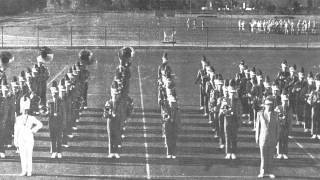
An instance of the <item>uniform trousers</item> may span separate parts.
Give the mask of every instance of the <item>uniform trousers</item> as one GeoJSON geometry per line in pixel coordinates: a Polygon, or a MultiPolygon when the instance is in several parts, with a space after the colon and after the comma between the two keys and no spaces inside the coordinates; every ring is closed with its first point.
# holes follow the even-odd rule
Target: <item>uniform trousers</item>
{"type": "Polygon", "coordinates": [[[225,146],[226,154],[232,153],[236,153],[237,151],[237,130],[238,132],[237,123],[237,119],[233,116],[225,116],[224,120],[224,124],[225,140],[225,146]]]}
{"type": "Polygon", "coordinates": [[[119,153],[119,150],[118,145],[120,145],[121,139],[120,125],[120,121],[115,117],[111,117],[107,119],[107,123],[108,139],[109,154],[114,153],[119,153]]]}
{"type": "Polygon", "coordinates": [[[310,104],[306,103],[304,103],[304,115],[305,129],[311,129],[311,118],[312,108],[310,104]]]}
{"type": "Polygon", "coordinates": [[[40,89],[41,88],[39,95],[40,97],[40,105],[44,107],[46,106],[46,95],[47,87],[47,83],[46,81],[42,81],[44,82],[40,83],[41,85],[40,89]]]}
{"type": "Polygon", "coordinates": [[[219,138],[219,143],[220,145],[224,145],[225,144],[225,140],[224,125],[224,115],[219,115],[219,126],[218,130],[219,130],[218,134],[219,138]]]}
{"type": "Polygon", "coordinates": [[[200,85],[200,105],[202,108],[205,104],[205,87],[202,86],[204,85],[200,85]]]}
{"type": "Polygon", "coordinates": [[[280,130],[278,146],[277,153],[280,154],[288,154],[288,138],[289,132],[288,125],[280,125],[280,130]]]}
{"type": "Polygon", "coordinates": [[[176,123],[174,122],[168,121],[166,122],[165,123],[166,140],[167,144],[167,155],[176,155],[176,148],[177,134],[177,130],[176,123]]]}
{"type": "Polygon", "coordinates": [[[275,147],[270,145],[262,145],[264,146],[259,146],[260,148],[260,158],[261,156],[260,173],[262,174],[266,174],[270,173],[272,165],[273,157],[275,151],[275,147]]]}
{"type": "Polygon", "coordinates": [[[51,152],[54,153],[61,153],[62,137],[63,134],[62,129],[62,122],[56,122],[59,120],[55,119],[51,119],[51,121],[49,120],[50,135],[51,141],[51,152]]]}
{"type": "Polygon", "coordinates": [[[12,143],[14,131],[14,122],[12,120],[8,120],[6,123],[5,139],[5,144],[9,145],[9,144],[11,145],[12,143]]]}
{"type": "Polygon", "coordinates": [[[32,156],[34,144],[34,140],[33,137],[29,139],[24,139],[18,140],[19,148],[20,157],[21,161],[22,173],[27,173],[25,172],[31,173],[32,171],[32,156]]]}
{"type": "Polygon", "coordinates": [[[0,153],[5,153],[5,143],[6,129],[4,128],[0,128],[0,153]]]}
{"type": "Polygon", "coordinates": [[[314,135],[320,135],[320,104],[316,104],[318,105],[314,105],[316,106],[312,108],[312,114],[311,112],[312,116],[311,129],[311,134],[314,135]]]}
{"type": "Polygon", "coordinates": [[[248,103],[249,99],[248,97],[242,97],[241,99],[242,109],[243,107],[242,112],[244,114],[249,114],[250,113],[249,110],[249,101],[248,103]]]}
{"type": "Polygon", "coordinates": [[[299,123],[300,122],[305,122],[304,115],[304,109],[305,105],[304,101],[297,101],[296,108],[297,106],[296,111],[299,123]]]}
{"type": "Polygon", "coordinates": [[[82,96],[83,100],[83,106],[87,106],[87,101],[88,87],[88,82],[85,82],[83,85],[83,91],[81,92],[83,92],[82,96]]]}

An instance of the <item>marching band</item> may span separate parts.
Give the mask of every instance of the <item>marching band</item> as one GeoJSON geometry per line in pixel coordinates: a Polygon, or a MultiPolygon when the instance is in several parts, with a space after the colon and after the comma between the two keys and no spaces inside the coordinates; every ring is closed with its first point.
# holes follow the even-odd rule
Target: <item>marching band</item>
{"type": "MultiPolygon", "coordinates": [[[[204,117],[208,119],[208,126],[214,133],[213,137],[219,140],[219,148],[225,150],[225,159],[236,160],[238,152],[237,141],[238,131],[242,124],[251,127],[256,134],[256,141],[260,148],[261,164],[259,178],[269,174],[271,178],[275,177],[271,172],[273,153],[277,147],[277,159],[289,159],[288,141],[291,133],[292,125],[295,121],[298,126],[303,125],[304,132],[310,134],[311,139],[320,139],[320,72],[315,75],[311,72],[306,75],[303,66],[298,73],[296,65],[288,65],[287,61],[283,60],[280,71],[272,83],[270,77],[255,67],[249,68],[243,59],[239,65],[239,72],[229,79],[224,79],[222,74],[217,72],[204,55],[201,59],[201,66],[196,76],[195,84],[199,84],[200,108],[204,117]]],[[[0,132],[0,158],[5,158],[5,147],[16,146],[21,157],[22,176],[31,176],[32,170],[32,151],[34,142],[33,136],[43,125],[36,117],[41,114],[48,117],[51,145],[51,158],[62,158],[62,147],[69,148],[68,140],[73,138],[73,131],[77,130],[76,125],[83,110],[87,108],[88,81],[91,73],[85,68],[94,62],[93,53],[89,50],[81,50],[79,54],[79,61],[70,67],[68,71],[60,81],[52,81],[50,89],[52,98],[47,102],[46,96],[47,82],[50,76],[49,69],[44,65],[53,60],[53,51],[47,47],[42,47],[36,63],[32,68],[28,68],[12,79],[10,89],[5,72],[14,58],[10,52],[1,52],[0,57],[1,63],[0,132]]],[[[115,70],[115,75],[110,88],[110,99],[106,101],[103,111],[103,118],[107,121],[108,144],[108,158],[119,158],[125,134],[126,125],[133,111],[133,99],[129,96],[130,92],[131,67],[135,52],[132,47],[123,47],[118,51],[119,64],[115,70]]],[[[181,115],[173,70],[169,64],[168,54],[164,53],[162,57],[162,63],[158,68],[158,95],[158,102],[161,115],[161,125],[163,141],[167,151],[166,155],[167,159],[175,159],[177,155],[177,139],[180,127],[181,115]]]]}

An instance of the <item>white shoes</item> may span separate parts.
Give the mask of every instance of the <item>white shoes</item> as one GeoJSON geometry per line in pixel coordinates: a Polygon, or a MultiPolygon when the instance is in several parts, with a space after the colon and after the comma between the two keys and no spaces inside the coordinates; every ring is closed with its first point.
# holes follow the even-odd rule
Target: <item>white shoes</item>
{"type": "Polygon", "coordinates": [[[29,171],[26,175],[26,176],[31,177],[32,175],[31,171],[30,173],[29,171]]]}
{"type": "Polygon", "coordinates": [[[63,144],[62,147],[67,148],[69,148],[69,145],[67,144],[63,144]]]}
{"type": "Polygon", "coordinates": [[[167,159],[171,159],[171,155],[167,155],[166,157],[167,159]]]}
{"type": "Polygon", "coordinates": [[[231,155],[231,159],[235,160],[236,158],[237,160],[237,157],[233,152],[231,155]]]}
{"type": "Polygon", "coordinates": [[[284,159],[288,159],[288,156],[285,154],[282,155],[284,159]]]}
{"type": "Polygon", "coordinates": [[[0,158],[2,159],[6,157],[4,153],[0,153],[0,158]]]}
{"type": "Polygon", "coordinates": [[[271,179],[275,179],[275,175],[273,174],[269,174],[269,176],[271,179]]]}
{"type": "Polygon", "coordinates": [[[26,176],[28,174],[25,172],[21,172],[23,173],[19,174],[19,176],[26,176]]]}
{"type": "Polygon", "coordinates": [[[109,155],[108,153],[108,158],[111,158],[115,156],[113,155],[115,154],[111,153],[109,155]]]}
{"type": "Polygon", "coordinates": [[[222,149],[225,147],[223,144],[222,145],[221,144],[219,148],[222,149]]]}
{"type": "Polygon", "coordinates": [[[121,136],[122,140],[123,139],[126,137],[123,133],[121,136]]]}
{"type": "Polygon", "coordinates": [[[204,106],[202,106],[201,105],[200,110],[203,110],[204,108],[204,106]]]}
{"type": "Polygon", "coordinates": [[[68,138],[72,138],[75,137],[71,134],[66,136],[70,137],[68,138]]]}
{"type": "Polygon", "coordinates": [[[60,153],[58,153],[57,156],[58,159],[61,159],[62,158],[62,154],[60,153]]]}
{"type": "Polygon", "coordinates": [[[314,135],[310,138],[312,139],[316,139],[317,137],[317,135],[314,135]]]}
{"type": "Polygon", "coordinates": [[[278,154],[276,158],[279,159],[281,159],[282,158],[282,154],[278,154]]]}
{"type": "Polygon", "coordinates": [[[119,159],[120,157],[121,156],[117,153],[110,153],[108,156],[108,158],[114,158],[119,159]]]}
{"type": "Polygon", "coordinates": [[[85,111],[87,108],[87,106],[84,106],[85,111]]]}
{"type": "Polygon", "coordinates": [[[57,154],[58,153],[52,153],[51,157],[52,159],[56,158],[57,154]]]}
{"type": "Polygon", "coordinates": [[[174,155],[171,156],[172,159],[176,159],[176,156],[174,155]]]}
{"type": "Polygon", "coordinates": [[[320,139],[320,135],[317,135],[317,138],[320,139]]]}
{"type": "Polygon", "coordinates": [[[72,127],[72,129],[76,131],[77,130],[79,129],[76,127],[72,127]]]}
{"type": "Polygon", "coordinates": [[[225,157],[225,159],[230,159],[231,158],[231,154],[228,153],[225,157]]]}
{"type": "Polygon", "coordinates": [[[117,153],[115,153],[114,156],[117,160],[118,159],[120,158],[120,155],[117,153]]]}
{"type": "Polygon", "coordinates": [[[258,178],[263,178],[264,176],[264,174],[260,173],[258,176],[258,178]]]}

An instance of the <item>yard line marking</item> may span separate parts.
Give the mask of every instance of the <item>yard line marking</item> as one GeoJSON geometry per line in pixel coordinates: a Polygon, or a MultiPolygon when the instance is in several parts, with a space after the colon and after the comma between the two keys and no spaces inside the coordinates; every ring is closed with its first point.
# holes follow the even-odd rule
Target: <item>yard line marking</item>
{"type": "Polygon", "coordinates": [[[146,159],[146,165],[147,179],[151,179],[150,174],[149,156],[148,151],[147,136],[146,129],[147,131],[146,126],[146,124],[144,108],[143,92],[142,85],[140,69],[140,67],[138,64],[138,68],[139,84],[140,92],[141,104],[142,112],[143,126],[145,142],[144,144],[146,153],[145,155],[146,159]]]}
{"type": "Polygon", "coordinates": [[[315,157],[309,152],[305,149],[303,145],[298,142],[294,137],[288,137],[291,139],[296,143],[298,147],[299,147],[312,159],[317,162],[318,162],[316,158],[317,157],[315,157]]]}
{"type": "Polygon", "coordinates": [[[61,75],[68,66],[67,64],[57,75],[56,73],[56,76],[47,83],[48,88],[50,84],[57,78],[61,75]]]}

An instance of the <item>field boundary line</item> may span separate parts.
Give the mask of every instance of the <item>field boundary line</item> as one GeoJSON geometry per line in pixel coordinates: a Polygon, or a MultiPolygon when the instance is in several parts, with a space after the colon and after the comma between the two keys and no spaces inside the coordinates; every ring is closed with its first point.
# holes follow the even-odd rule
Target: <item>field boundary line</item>
{"type": "Polygon", "coordinates": [[[144,143],[145,149],[146,165],[147,179],[151,179],[150,172],[149,157],[148,148],[147,139],[147,135],[146,130],[147,130],[146,126],[146,122],[144,108],[144,103],[143,94],[142,83],[141,76],[140,67],[138,64],[138,69],[139,85],[141,102],[142,114],[143,123],[144,137],[145,141],[144,143]]]}

